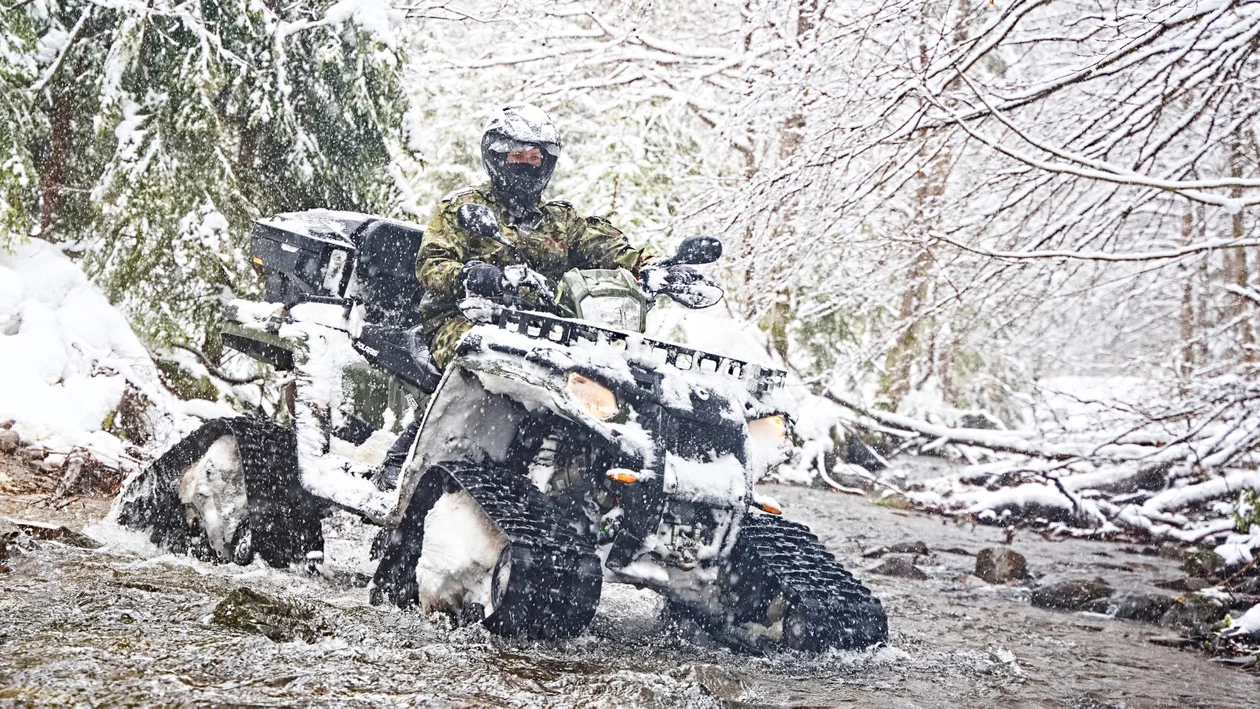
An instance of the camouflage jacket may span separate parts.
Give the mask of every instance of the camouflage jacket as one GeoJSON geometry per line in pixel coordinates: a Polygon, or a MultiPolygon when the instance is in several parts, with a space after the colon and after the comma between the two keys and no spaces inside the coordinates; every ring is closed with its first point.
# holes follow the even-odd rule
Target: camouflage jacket
{"type": "Polygon", "coordinates": [[[439,203],[427,226],[417,258],[416,271],[425,291],[420,307],[425,332],[431,334],[457,313],[457,303],[465,294],[460,272],[467,261],[480,260],[501,268],[521,262],[515,251],[490,239],[471,234],[457,225],[456,211],[460,205],[470,202],[487,206],[495,212],[507,240],[517,245],[528,266],[542,274],[554,288],[567,270],[578,268],[626,268],[637,276],[640,267],[653,258],[649,249],[633,249],[623,234],[606,219],[599,217],[581,217],[572,205],[563,201],[551,201],[540,205],[541,220],[531,226],[517,225],[495,198],[487,184],[451,193],[439,203]]]}

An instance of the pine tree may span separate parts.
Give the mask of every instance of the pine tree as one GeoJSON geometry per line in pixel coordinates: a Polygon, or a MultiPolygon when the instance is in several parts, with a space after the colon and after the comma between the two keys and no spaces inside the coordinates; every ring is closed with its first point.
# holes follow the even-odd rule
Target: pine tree
{"type": "Polygon", "coordinates": [[[407,103],[399,81],[401,56],[392,37],[379,31],[390,18],[384,5],[306,1],[283,4],[253,0],[161,0],[103,5],[79,0],[47,4],[38,0],[6,14],[4,33],[26,42],[4,60],[5,97],[27,98],[32,118],[0,137],[27,151],[38,179],[22,184],[14,170],[4,172],[9,222],[24,221],[25,232],[67,244],[84,254],[84,268],[131,317],[138,331],[154,345],[201,339],[212,325],[223,288],[245,293],[256,283],[244,254],[250,222],[259,215],[316,207],[377,212],[389,210],[393,191],[388,168],[401,151],[401,119],[407,103]]]}

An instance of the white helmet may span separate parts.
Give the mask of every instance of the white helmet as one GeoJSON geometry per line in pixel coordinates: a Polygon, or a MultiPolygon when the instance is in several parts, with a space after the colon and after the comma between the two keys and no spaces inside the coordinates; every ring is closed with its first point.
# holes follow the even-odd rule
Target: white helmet
{"type": "Polygon", "coordinates": [[[491,180],[492,190],[514,216],[523,216],[536,208],[549,181],[561,150],[560,134],[545,112],[530,104],[516,103],[505,106],[500,114],[491,119],[484,130],[482,141],[482,158],[491,180]],[[515,163],[509,164],[507,160],[508,152],[538,147],[542,154],[542,164],[515,163]]]}

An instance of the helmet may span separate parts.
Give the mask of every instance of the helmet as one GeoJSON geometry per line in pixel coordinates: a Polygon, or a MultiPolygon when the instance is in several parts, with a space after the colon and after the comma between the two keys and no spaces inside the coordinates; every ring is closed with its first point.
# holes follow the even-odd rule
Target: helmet
{"type": "Polygon", "coordinates": [[[561,149],[559,133],[545,112],[531,104],[516,103],[505,106],[487,125],[481,142],[483,162],[491,179],[491,186],[495,196],[503,202],[512,216],[522,217],[535,209],[551,176],[561,149]],[[538,148],[542,156],[541,165],[534,165],[527,162],[508,163],[508,152],[538,148]]]}

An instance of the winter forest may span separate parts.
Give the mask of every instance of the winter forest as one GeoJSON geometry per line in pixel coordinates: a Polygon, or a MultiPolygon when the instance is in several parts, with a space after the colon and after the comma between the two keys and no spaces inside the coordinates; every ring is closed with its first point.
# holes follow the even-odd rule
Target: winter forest
{"type": "Polygon", "coordinates": [[[0,366],[36,380],[43,365],[14,339],[38,323],[22,303],[47,285],[23,278],[24,265],[69,259],[122,317],[135,337],[50,312],[38,326],[86,380],[102,358],[70,344],[77,326],[113,357],[111,385],[84,385],[64,398],[92,402],[72,427],[32,414],[54,387],[71,387],[64,374],[0,391],[0,420],[14,419],[55,448],[101,445],[103,459],[128,471],[152,453],[176,418],[202,408],[265,410],[278,396],[270,373],[220,343],[223,302],[261,293],[247,250],[253,219],[319,207],[370,213],[425,224],[442,195],[483,180],[479,127],[502,104],[524,100],[547,110],[563,135],[563,153],[547,195],[614,222],[635,242],[668,253],[685,235],[712,234],[724,240],[725,257],[711,269],[727,293],[703,327],[669,321],[658,334],[786,369],[798,409],[792,417],[793,456],[777,479],[866,495],[887,506],[1077,537],[1201,544],[1231,563],[1250,562],[1260,537],[1260,3],[1250,0],[714,0],[702,3],[641,0],[2,0],[0,13],[0,366]]]}

